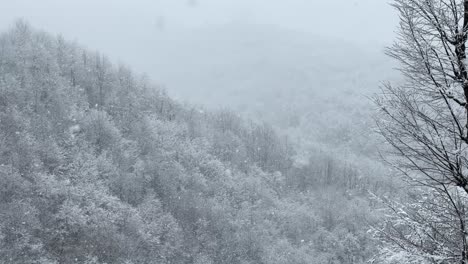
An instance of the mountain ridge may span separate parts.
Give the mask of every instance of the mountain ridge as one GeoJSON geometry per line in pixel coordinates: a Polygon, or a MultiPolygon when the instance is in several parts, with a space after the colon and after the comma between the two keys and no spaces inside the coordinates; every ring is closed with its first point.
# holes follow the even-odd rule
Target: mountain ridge
{"type": "Polygon", "coordinates": [[[33,28],[23,21],[18,21],[11,30],[0,35],[0,182],[0,262],[41,264],[60,263],[200,263],[259,263],[278,264],[339,262],[348,264],[350,259],[364,264],[374,251],[375,243],[358,220],[373,222],[377,216],[369,213],[374,208],[366,196],[369,189],[384,193],[393,191],[387,178],[367,177],[351,164],[344,164],[326,155],[310,156],[312,163],[297,168],[293,163],[294,150],[285,138],[278,135],[270,125],[249,122],[229,111],[200,111],[196,107],[184,106],[170,98],[160,88],[123,65],[115,65],[106,57],[33,28]],[[346,210],[336,210],[346,204],[346,210]]]}

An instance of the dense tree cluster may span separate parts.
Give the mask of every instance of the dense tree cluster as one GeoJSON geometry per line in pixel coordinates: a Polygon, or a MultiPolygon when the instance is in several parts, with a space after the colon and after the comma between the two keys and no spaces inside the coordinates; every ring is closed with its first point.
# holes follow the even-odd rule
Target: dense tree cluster
{"type": "Polygon", "coordinates": [[[228,111],[209,112],[176,103],[143,76],[136,76],[126,66],[114,66],[106,57],[64,40],[33,29],[20,20],[12,29],[0,36],[0,263],[7,263],[243,263],[363,263],[373,254],[374,244],[362,223],[374,221],[369,212],[373,208],[366,196],[367,188],[378,189],[385,185],[373,180],[350,164],[346,164],[322,153],[311,156],[308,165],[295,165],[294,151],[287,139],[277,135],[271,126],[247,121],[228,111]]]}

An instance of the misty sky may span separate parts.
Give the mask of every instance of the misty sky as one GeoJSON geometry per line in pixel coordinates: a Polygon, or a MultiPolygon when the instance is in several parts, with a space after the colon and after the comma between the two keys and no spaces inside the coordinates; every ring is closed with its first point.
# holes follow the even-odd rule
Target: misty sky
{"type": "MultiPolygon", "coordinates": [[[[243,30],[257,25],[268,26],[259,28],[269,30],[273,27],[282,30],[274,31],[277,36],[264,44],[274,47],[284,45],[283,52],[295,60],[283,68],[305,66],[300,70],[307,71],[304,63],[299,61],[314,52],[322,54],[324,58],[330,57],[331,63],[340,64],[349,57],[342,60],[332,59],[330,52],[344,52],[351,55],[357,53],[357,47],[363,50],[375,52],[365,55],[373,57],[376,52],[382,53],[383,47],[392,43],[397,24],[397,14],[386,0],[0,0],[0,30],[6,30],[17,18],[24,18],[35,27],[55,34],[62,33],[67,39],[76,41],[91,50],[98,50],[107,55],[115,62],[122,62],[132,67],[135,71],[148,73],[152,79],[168,87],[170,94],[192,100],[194,96],[183,87],[190,87],[197,91],[202,87],[218,91],[218,84],[212,82],[213,75],[203,64],[214,56],[217,63],[223,62],[223,74],[233,79],[238,76],[233,59],[229,45],[240,45],[237,41],[245,35],[235,31],[237,25],[243,30]],[[307,44],[320,42],[316,51],[313,47],[297,50],[296,46],[289,43],[285,34],[290,31],[301,32],[295,35],[307,44]],[[225,49],[226,51],[213,55],[206,50],[225,49]],[[218,40],[221,34],[228,39],[228,43],[218,40]],[[196,32],[193,39],[187,37],[187,32],[196,32]],[[218,31],[205,31],[214,27],[218,31]],[[201,55],[192,57],[189,53],[201,55]],[[204,51],[200,46],[207,46],[204,51]],[[347,44],[354,44],[354,48],[347,44]]],[[[258,51],[242,47],[239,54],[240,62],[236,65],[243,68],[242,64],[255,63],[255,58],[259,58],[258,51]]],[[[279,50],[272,50],[266,57],[277,57],[279,50]]],[[[355,65],[355,68],[364,68],[368,65],[355,65]]],[[[241,85],[235,81],[232,86],[241,85]]],[[[258,82],[269,82],[263,79],[258,82]]]]}
{"type": "Polygon", "coordinates": [[[370,47],[380,47],[391,42],[397,21],[395,12],[389,5],[387,0],[98,0],[13,0],[1,0],[2,4],[0,20],[0,29],[6,28],[15,18],[25,18],[36,26],[52,32],[61,32],[70,37],[75,38],[89,46],[101,49],[106,47],[112,49],[112,41],[131,41],[133,34],[156,34],[156,26],[163,26],[167,30],[178,27],[199,27],[229,23],[253,23],[277,25],[284,28],[304,31],[323,36],[331,36],[370,47]]]}

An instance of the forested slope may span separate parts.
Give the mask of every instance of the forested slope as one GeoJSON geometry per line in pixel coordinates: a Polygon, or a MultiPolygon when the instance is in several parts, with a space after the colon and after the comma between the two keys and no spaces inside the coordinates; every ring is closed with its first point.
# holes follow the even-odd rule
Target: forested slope
{"type": "Polygon", "coordinates": [[[333,158],[318,154],[305,166],[295,164],[295,153],[287,139],[277,135],[271,126],[248,121],[229,111],[210,112],[177,103],[143,76],[135,75],[125,66],[112,64],[105,56],[87,50],[76,44],[34,29],[20,21],[0,38],[0,263],[7,263],[311,263],[364,263],[374,252],[375,243],[369,235],[365,224],[375,221],[370,213],[372,206],[366,196],[368,190],[381,193],[391,191],[391,184],[367,171],[358,170],[354,165],[335,162],[333,158]]]}

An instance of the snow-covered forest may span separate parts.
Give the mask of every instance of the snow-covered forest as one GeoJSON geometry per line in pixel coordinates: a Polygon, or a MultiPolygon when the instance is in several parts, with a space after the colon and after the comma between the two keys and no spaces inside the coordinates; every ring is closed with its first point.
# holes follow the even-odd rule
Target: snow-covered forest
{"type": "MultiPolygon", "coordinates": [[[[244,20],[212,25],[171,27],[170,20],[156,15],[157,34],[136,29],[126,42],[99,49],[72,37],[77,31],[57,32],[27,12],[27,0],[10,5],[11,16],[23,13],[24,19],[1,20],[0,47],[0,263],[53,264],[71,263],[104,264],[170,263],[175,264],[362,264],[366,263],[403,264],[435,264],[468,263],[467,215],[468,195],[468,71],[466,57],[466,43],[468,39],[468,0],[392,0],[388,13],[395,17],[393,43],[380,50],[380,42],[367,46],[338,30],[342,38],[319,33],[244,20]],[[120,58],[118,46],[127,48],[120,58]]],[[[375,2],[360,0],[346,7],[374,13],[375,2]]],[[[202,9],[202,0],[183,3],[191,10],[202,9]]],[[[44,0],[44,7],[63,7],[63,3],[44,0]]],[[[359,18],[342,13],[351,26],[359,18]]],[[[119,35],[126,39],[125,20],[119,35]]],[[[99,39],[91,33],[83,33],[83,38],[99,39]]],[[[260,8],[262,1],[256,0],[252,8],[260,8]]],[[[355,38],[366,38],[365,34],[356,33],[355,38]]],[[[318,20],[334,14],[317,15],[318,20]]]]}

